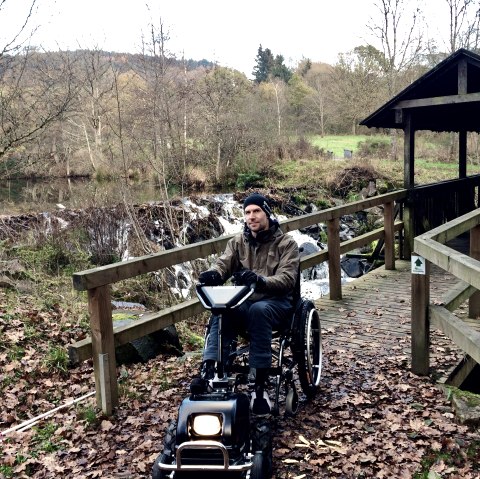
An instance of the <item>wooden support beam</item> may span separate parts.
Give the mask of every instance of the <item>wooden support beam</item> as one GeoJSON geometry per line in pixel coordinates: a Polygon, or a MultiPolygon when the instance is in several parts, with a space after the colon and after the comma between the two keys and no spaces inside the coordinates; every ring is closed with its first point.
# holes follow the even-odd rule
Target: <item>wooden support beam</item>
{"type": "Polygon", "coordinates": [[[91,331],[92,337],[92,352],[95,378],[97,407],[102,407],[102,401],[106,404],[111,404],[112,409],[118,405],[118,392],[116,372],[115,351],[114,344],[110,290],[109,285],[100,287],[88,290],[88,295],[91,331]],[[108,364],[108,374],[101,372],[100,360],[106,353],[109,359],[108,364]],[[102,390],[106,396],[102,398],[102,390]],[[108,381],[107,385],[104,381],[108,381]]]}
{"type": "Polygon", "coordinates": [[[339,225],[339,218],[335,218],[327,222],[328,247],[329,257],[329,295],[331,300],[339,300],[342,298],[341,281],[340,250],[339,225]]]}
{"type": "Polygon", "coordinates": [[[104,414],[108,416],[112,415],[112,397],[110,376],[109,355],[107,354],[100,354],[98,359],[100,380],[100,385],[101,407],[104,414]]]}
{"type": "Polygon", "coordinates": [[[445,384],[455,387],[460,388],[463,383],[473,370],[477,364],[469,355],[465,355],[467,356],[461,360],[454,369],[449,375],[445,382],[445,384]]]}
{"type": "Polygon", "coordinates": [[[459,178],[466,178],[467,174],[467,130],[461,130],[458,137],[459,151],[459,178]]]}
{"type": "Polygon", "coordinates": [[[385,240],[384,246],[385,250],[385,269],[390,270],[395,270],[395,242],[394,219],[394,202],[384,204],[384,218],[385,240]]]}
{"type": "Polygon", "coordinates": [[[439,327],[443,333],[447,336],[463,351],[474,359],[478,363],[480,363],[480,332],[476,331],[460,319],[441,306],[431,305],[430,308],[430,316],[432,325],[439,327]]]}
{"type": "Polygon", "coordinates": [[[425,274],[412,274],[411,279],[411,299],[412,307],[411,328],[412,372],[418,375],[428,375],[429,371],[429,348],[430,344],[429,329],[429,319],[430,285],[430,263],[426,260],[425,269],[425,274]]]}
{"type": "Polygon", "coordinates": [[[415,146],[415,132],[413,124],[412,116],[409,112],[405,114],[404,133],[404,188],[409,189],[414,188],[414,168],[415,146]]]}
{"type": "Polygon", "coordinates": [[[442,299],[442,304],[445,308],[451,312],[456,310],[459,306],[469,299],[470,297],[476,290],[474,287],[463,281],[460,281],[452,287],[444,296],[442,299]]]}
{"type": "MultiPolygon", "coordinates": [[[[480,224],[470,230],[470,249],[469,253],[471,257],[475,259],[480,260],[480,224]]],[[[475,318],[480,319],[480,291],[477,290],[469,299],[469,318],[475,318]]]]}

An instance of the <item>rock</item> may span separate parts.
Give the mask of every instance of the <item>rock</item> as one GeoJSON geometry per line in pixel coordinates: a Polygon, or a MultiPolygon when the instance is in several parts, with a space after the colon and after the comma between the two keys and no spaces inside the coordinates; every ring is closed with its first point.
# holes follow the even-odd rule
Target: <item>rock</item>
{"type": "MultiPolygon", "coordinates": [[[[319,251],[320,247],[310,242],[303,242],[299,247],[300,258],[314,253],[319,251]]],[[[305,280],[311,280],[315,279],[316,275],[316,271],[315,267],[304,269],[301,274],[305,280]]]]}
{"type": "Polygon", "coordinates": [[[123,345],[117,346],[115,352],[117,364],[131,364],[140,362],[144,363],[162,353],[173,354],[179,357],[183,355],[182,349],[175,326],[172,325],[164,329],[135,340],[123,345]]]}
{"type": "Polygon", "coordinates": [[[452,406],[460,423],[471,426],[480,426],[480,396],[472,393],[462,393],[454,392],[452,396],[452,406]]]}
{"type": "Polygon", "coordinates": [[[0,278],[0,288],[12,289],[16,289],[16,285],[14,281],[10,280],[7,276],[3,275],[1,275],[0,278]]]}
{"type": "Polygon", "coordinates": [[[22,264],[17,258],[12,260],[4,261],[0,261],[0,275],[4,276],[8,276],[8,278],[15,279],[23,279],[27,277],[25,268],[22,264]]]}
{"type": "Polygon", "coordinates": [[[348,276],[352,278],[357,278],[361,276],[370,270],[372,266],[366,259],[362,258],[344,257],[341,261],[341,267],[344,272],[348,276]]]}

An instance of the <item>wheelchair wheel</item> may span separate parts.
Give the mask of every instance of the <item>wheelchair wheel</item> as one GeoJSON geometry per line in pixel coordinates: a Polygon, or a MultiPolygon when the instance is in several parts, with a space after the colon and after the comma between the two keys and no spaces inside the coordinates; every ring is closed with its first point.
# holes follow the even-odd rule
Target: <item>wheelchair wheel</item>
{"type": "Polygon", "coordinates": [[[295,358],[298,364],[298,374],[301,386],[303,391],[308,398],[312,398],[316,393],[320,383],[322,364],[322,353],[321,330],[320,317],[313,303],[310,301],[302,299],[299,306],[296,311],[293,334],[293,350],[295,358]]]}

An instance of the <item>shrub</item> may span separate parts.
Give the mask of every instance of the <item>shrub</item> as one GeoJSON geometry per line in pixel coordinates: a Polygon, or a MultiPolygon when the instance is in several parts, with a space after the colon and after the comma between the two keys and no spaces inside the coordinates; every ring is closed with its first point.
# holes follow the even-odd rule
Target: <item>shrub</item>
{"type": "Polygon", "coordinates": [[[358,149],[357,153],[359,157],[366,158],[387,158],[390,153],[390,140],[386,139],[372,138],[358,143],[358,149]]]}

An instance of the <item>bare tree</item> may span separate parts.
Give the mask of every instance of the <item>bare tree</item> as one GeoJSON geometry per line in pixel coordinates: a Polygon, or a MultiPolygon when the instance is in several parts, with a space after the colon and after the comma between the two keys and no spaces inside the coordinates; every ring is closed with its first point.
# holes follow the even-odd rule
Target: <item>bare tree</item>
{"type": "MultiPolygon", "coordinates": [[[[7,166],[6,159],[14,153],[17,157],[16,161],[25,160],[21,147],[32,142],[48,128],[63,116],[67,110],[75,94],[72,79],[72,66],[68,55],[59,55],[48,63],[36,49],[26,44],[35,30],[28,31],[28,27],[32,21],[36,0],[32,0],[25,18],[11,39],[6,40],[0,48],[0,162],[7,166]]],[[[8,1],[0,0],[0,18],[8,1]]]]}
{"type": "Polygon", "coordinates": [[[455,52],[458,48],[477,49],[479,42],[480,12],[480,6],[478,1],[474,0],[445,0],[449,10],[449,45],[450,53],[455,52]]]}
{"type": "MultiPolygon", "coordinates": [[[[417,64],[425,48],[423,41],[423,33],[420,21],[422,12],[416,1],[400,0],[377,0],[375,4],[379,14],[377,18],[372,18],[367,26],[379,42],[385,60],[384,67],[388,97],[391,97],[406,85],[401,84],[402,73],[417,64]]],[[[392,142],[391,156],[394,160],[398,158],[397,137],[397,132],[394,128],[391,132],[392,142]]]]}
{"type": "Polygon", "coordinates": [[[235,117],[240,107],[240,103],[248,88],[248,82],[244,75],[229,69],[216,66],[212,70],[207,69],[203,78],[198,83],[197,92],[201,100],[202,106],[205,112],[207,138],[212,137],[210,144],[214,143],[212,152],[215,159],[215,177],[218,182],[224,171],[229,166],[230,162],[235,155],[235,147],[232,143],[235,139],[236,123],[235,117]]]}

